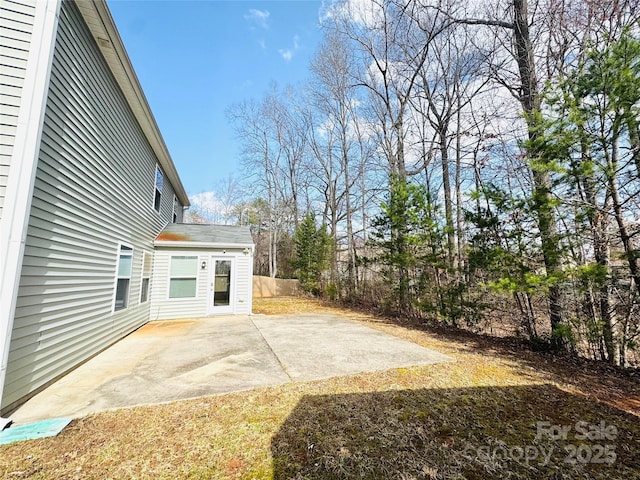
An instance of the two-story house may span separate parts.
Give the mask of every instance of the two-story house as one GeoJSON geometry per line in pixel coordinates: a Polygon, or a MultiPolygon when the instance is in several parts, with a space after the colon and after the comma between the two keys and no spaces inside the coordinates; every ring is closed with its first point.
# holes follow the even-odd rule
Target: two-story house
{"type": "Polygon", "coordinates": [[[247,228],[181,225],[184,208],[190,203],[104,0],[2,0],[0,4],[0,381],[1,411],[5,412],[90,357],[150,320],[220,313],[251,313],[252,240],[247,228]]]}

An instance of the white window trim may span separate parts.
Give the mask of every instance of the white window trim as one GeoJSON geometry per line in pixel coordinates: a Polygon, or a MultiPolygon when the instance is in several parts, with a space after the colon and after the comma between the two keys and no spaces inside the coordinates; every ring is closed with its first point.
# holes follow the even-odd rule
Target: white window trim
{"type": "Polygon", "coordinates": [[[202,261],[199,255],[179,254],[169,256],[168,275],[167,285],[166,292],[166,296],[167,300],[172,302],[177,301],[191,301],[198,298],[199,278],[200,277],[199,273],[201,262],[202,261]],[[196,262],[195,281],[196,279],[195,295],[192,297],[178,297],[174,298],[170,297],[170,293],[171,281],[173,278],[178,279],[190,279],[195,277],[189,276],[179,276],[171,277],[171,265],[173,257],[196,257],[196,262]]]}
{"type": "Polygon", "coordinates": [[[133,263],[135,255],[135,250],[133,245],[123,242],[118,242],[116,253],[116,263],[113,288],[113,294],[111,307],[112,313],[120,312],[126,310],[130,307],[131,303],[131,286],[133,274],[133,263]],[[129,277],[129,288],[127,300],[127,305],[120,309],[116,310],[115,306],[116,302],[117,288],[119,278],[118,274],[120,259],[120,253],[123,246],[131,249],[132,269],[131,273],[129,277]]]}

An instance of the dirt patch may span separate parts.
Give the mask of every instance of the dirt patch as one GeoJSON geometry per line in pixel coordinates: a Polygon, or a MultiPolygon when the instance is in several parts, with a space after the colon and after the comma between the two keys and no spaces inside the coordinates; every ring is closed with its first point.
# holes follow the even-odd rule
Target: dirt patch
{"type": "Polygon", "coordinates": [[[142,336],[147,335],[159,337],[173,337],[192,328],[195,323],[194,321],[163,321],[151,322],[138,329],[135,333],[136,336],[142,336]]]}

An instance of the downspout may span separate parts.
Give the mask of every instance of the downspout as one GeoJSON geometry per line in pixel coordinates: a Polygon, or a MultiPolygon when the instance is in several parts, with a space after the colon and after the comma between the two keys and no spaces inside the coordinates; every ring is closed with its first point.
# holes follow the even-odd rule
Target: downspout
{"type": "Polygon", "coordinates": [[[0,336],[0,412],[2,404],[17,298],[38,160],[53,55],[61,0],[42,0],[35,3],[35,13],[24,82],[22,89],[18,120],[10,164],[6,192],[0,225],[0,336]]]}

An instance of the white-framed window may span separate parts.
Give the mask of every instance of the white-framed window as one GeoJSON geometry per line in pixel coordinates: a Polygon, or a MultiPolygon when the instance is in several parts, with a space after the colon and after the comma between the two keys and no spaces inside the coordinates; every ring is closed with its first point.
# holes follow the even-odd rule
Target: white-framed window
{"type": "Polygon", "coordinates": [[[196,298],[198,263],[198,256],[172,256],[170,260],[169,299],[184,298],[196,298]]]}
{"type": "Polygon", "coordinates": [[[150,280],[151,271],[152,263],[152,256],[149,252],[144,252],[143,257],[142,273],[141,284],[140,303],[144,303],[148,301],[150,280]]]}
{"type": "Polygon", "coordinates": [[[177,221],[177,215],[178,201],[176,195],[174,195],[173,198],[172,223],[176,223],[177,221]]]}
{"type": "Polygon", "coordinates": [[[116,311],[128,308],[133,258],[133,247],[121,243],[119,244],[118,259],[116,273],[116,282],[115,289],[113,310],[116,311]]]}
{"type": "Polygon", "coordinates": [[[159,166],[160,165],[156,165],[155,180],[154,195],[153,208],[158,212],[160,212],[161,205],[161,201],[163,186],[163,174],[159,166]]]}

